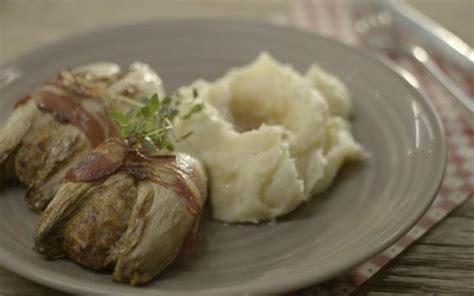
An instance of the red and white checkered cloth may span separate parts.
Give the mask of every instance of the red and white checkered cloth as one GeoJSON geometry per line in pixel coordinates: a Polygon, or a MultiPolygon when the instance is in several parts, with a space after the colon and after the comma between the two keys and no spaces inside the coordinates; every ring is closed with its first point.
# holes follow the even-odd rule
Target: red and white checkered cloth
{"type": "MultiPolygon", "coordinates": [[[[421,69],[409,60],[398,59],[394,61],[415,75],[418,79],[426,99],[430,101],[440,116],[446,133],[448,146],[448,163],[445,178],[440,191],[433,204],[417,224],[397,242],[367,262],[356,268],[346,275],[319,286],[312,287],[298,293],[302,295],[312,295],[316,293],[335,295],[348,295],[372,276],[379,270],[466,200],[474,190],[474,130],[448,94],[421,69]]],[[[275,17],[275,22],[307,30],[314,31],[355,47],[362,47],[362,43],[353,29],[353,21],[348,1],[342,0],[298,0],[286,15],[275,17]]],[[[461,87],[472,97],[474,96],[474,78],[451,66],[441,60],[437,59],[442,69],[461,87]]]]}

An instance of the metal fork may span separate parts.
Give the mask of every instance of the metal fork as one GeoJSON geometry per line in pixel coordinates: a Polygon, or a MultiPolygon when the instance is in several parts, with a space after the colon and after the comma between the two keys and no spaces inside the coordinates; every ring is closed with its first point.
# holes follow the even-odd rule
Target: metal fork
{"type": "Polygon", "coordinates": [[[353,0],[352,2],[356,18],[354,25],[356,31],[368,47],[378,53],[393,53],[410,57],[414,59],[442,85],[451,96],[455,98],[459,105],[463,108],[471,122],[474,121],[474,101],[451,80],[439,67],[433,60],[425,49],[414,40],[411,40],[401,34],[396,25],[390,12],[384,9],[374,1],[368,0],[353,0]]]}

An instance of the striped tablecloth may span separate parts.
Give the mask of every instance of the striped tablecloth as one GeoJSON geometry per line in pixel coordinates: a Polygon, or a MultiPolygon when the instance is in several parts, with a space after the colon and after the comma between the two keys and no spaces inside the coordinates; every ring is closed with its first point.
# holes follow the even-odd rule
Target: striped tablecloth
{"type": "MultiPolygon", "coordinates": [[[[426,99],[434,106],[442,121],[447,136],[448,152],[448,162],[446,174],[440,191],[434,202],[427,212],[411,230],[398,241],[381,253],[354,269],[348,274],[318,286],[305,289],[297,294],[306,295],[322,294],[339,295],[348,295],[414,242],[466,200],[474,190],[474,128],[470,125],[461,111],[451,97],[417,65],[408,59],[390,57],[393,61],[416,76],[426,99]]],[[[275,17],[275,22],[308,30],[333,38],[354,47],[363,47],[362,42],[354,31],[350,3],[343,0],[298,0],[287,14],[275,17]]],[[[443,70],[461,87],[472,97],[474,96],[474,78],[438,58],[437,61],[443,70]]]]}

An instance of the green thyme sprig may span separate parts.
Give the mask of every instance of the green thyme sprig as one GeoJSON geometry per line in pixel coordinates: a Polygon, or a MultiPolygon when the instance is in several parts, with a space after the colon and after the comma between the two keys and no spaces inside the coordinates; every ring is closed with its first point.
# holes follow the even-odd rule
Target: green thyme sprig
{"type": "MultiPolygon", "coordinates": [[[[152,152],[162,149],[174,151],[174,143],[188,137],[193,133],[189,133],[177,139],[172,132],[173,126],[173,121],[179,113],[178,108],[181,103],[182,99],[180,95],[176,95],[171,97],[166,97],[160,100],[156,93],[152,97],[143,99],[143,103],[133,101],[134,108],[130,109],[127,113],[115,112],[110,113],[111,118],[118,124],[121,138],[125,139],[134,148],[141,148],[146,150],[152,152]]],[[[182,119],[187,119],[204,108],[202,103],[196,102],[184,116],[181,116],[182,119]]],[[[193,94],[197,94],[194,89],[193,94]]]]}

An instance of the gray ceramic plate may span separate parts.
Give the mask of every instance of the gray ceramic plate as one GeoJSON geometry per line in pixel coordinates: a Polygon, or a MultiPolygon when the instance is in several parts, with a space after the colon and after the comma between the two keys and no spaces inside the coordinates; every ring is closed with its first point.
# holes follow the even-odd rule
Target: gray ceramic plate
{"type": "Polygon", "coordinates": [[[121,27],[79,36],[36,50],[13,61],[2,68],[16,69],[21,76],[1,89],[0,116],[2,123],[11,111],[15,100],[27,92],[33,86],[64,68],[99,60],[107,60],[126,64],[138,60],[150,63],[162,76],[169,91],[199,77],[213,80],[231,67],[248,63],[262,50],[267,50],[281,60],[292,64],[301,71],[315,61],[346,81],[354,99],[356,110],[354,121],[355,136],[371,154],[371,158],[362,163],[346,166],[331,189],[325,194],[304,205],[274,225],[227,226],[214,222],[204,223],[205,233],[200,242],[197,255],[170,269],[148,286],[138,288],[112,283],[109,275],[92,272],[66,260],[54,261],[43,260],[32,251],[32,234],[36,218],[23,201],[24,188],[9,188],[0,190],[0,264],[23,276],[46,285],[67,291],[93,293],[161,295],[210,294],[287,291],[318,283],[348,270],[379,252],[406,232],[428,207],[437,191],[445,169],[446,154],[444,136],[439,121],[428,104],[415,89],[388,67],[364,54],[319,36],[260,23],[231,21],[158,21],[149,23],[121,27]]]}

